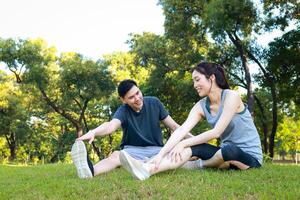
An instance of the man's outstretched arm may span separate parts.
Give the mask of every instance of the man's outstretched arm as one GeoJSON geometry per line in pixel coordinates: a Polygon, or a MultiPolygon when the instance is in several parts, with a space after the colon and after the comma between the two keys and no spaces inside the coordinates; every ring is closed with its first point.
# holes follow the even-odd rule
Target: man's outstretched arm
{"type": "Polygon", "coordinates": [[[90,143],[94,140],[95,136],[102,136],[111,134],[115,131],[120,127],[121,127],[121,121],[115,118],[110,121],[102,124],[96,128],[91,130],[82,136],[76,139],[79,140],[89,140],[89,144],[90,143]]]}

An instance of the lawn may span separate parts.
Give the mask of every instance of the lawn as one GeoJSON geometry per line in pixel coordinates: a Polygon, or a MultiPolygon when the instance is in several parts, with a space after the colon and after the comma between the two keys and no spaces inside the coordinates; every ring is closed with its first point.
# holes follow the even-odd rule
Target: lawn
{"type": "Polygon", "coordinates": [[[110,173],[87,180],[81,180],[77,178],[74,165],[64,164],[50,164],[48,165],[26,166],[20,166],[0,165],[0,199],[26,199],[30,200],[55,199],[59,200],[66,199],[141,199],[285,199],[300,199],[300,166],[292,165],[266,164],[260,169],[254,169],[246,171],[195,170],[191,171],[180,169],[174,171],[170,171],[156,175],[145,181],[134,180],[124,169],[120,168],[110,173]]]}

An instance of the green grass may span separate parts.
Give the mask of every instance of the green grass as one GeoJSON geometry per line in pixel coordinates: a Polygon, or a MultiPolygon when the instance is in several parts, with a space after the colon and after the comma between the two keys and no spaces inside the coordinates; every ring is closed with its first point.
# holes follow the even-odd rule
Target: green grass
{"type": "Polygon", "coordinates": [[[300,166],[290,165],[266,164],[260,169],[256,169],[245,171],[236,171],[204,170],[191,171],[180,169],[174,171],[170,171],[156,175],[145,181],[139,181],[135,180],[122,168],[117,169],[110,173],[87,180],[82,180],[77,178],[74,166],[65,164],[53,164],[49,165],[27,166],[14,166],[0,165],[0,199],[28,199],[32,200],[39,199],[55,199],[59,200],[66,199],[150,199],[285,199],[300,199],[300,166]]]}

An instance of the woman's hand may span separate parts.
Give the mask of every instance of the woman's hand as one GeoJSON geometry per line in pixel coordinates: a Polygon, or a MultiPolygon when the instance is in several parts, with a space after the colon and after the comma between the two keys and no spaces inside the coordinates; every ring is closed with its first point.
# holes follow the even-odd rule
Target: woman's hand
{"type": "Polygon", "coordinates": [[[171,151],[168,156],[169,156],[169,157],[172,163],[173,162],[178,162],[182,160],[182,155],[181,153],[183,152],[184,148],[185,147],[181,144],[183,143],[178,143],[171,151]]]}
{"type": "Polygon", "coordinates": [[[90,145],[91,144],[95,138],[95,131],[93,130],[91,130],[84,135],[76,139],[77,140],[89,140],[90,145]]]}
{"type": "Polygon", "coordinates": [[[158,154],[152,158],[149,162],[149,163],[154,164],[155,167],[154,168],[156,171],[158,169],[161,162],[164,156],[163,155],[159,153],[160,154],[158,154]]]}

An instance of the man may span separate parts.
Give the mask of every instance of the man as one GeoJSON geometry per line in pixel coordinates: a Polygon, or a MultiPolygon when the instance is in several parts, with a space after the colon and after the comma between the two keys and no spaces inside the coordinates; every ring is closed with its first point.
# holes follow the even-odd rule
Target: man
{"type": "Polygon", "coordinates": [[[108,158],[102,160],[93,166],[88,157],[86,149],[83,140],[89,140],[89,144],[94,140],[95,136],[102,136],[111,134],[119,128],[122,127],[123,131],[123,135],[120,147],[131,156],[136,159],[145,161],[158,154],[163,145],[163,138],[160,126],[160,120],[173,131],[179,126],[169,115],[160,101],[154,97],[143,97],[142,93],[134,80],[123,80],[118,87],[118,93],[123,104],[117,110],[114,115],[112,120],[104,123],[77,139],[73,146],[71,151],[72,159],[76,167],[79,178],[89,178],[113,170],[121,165],[119,158],[120,152],[115,150],[108,158]]]}

